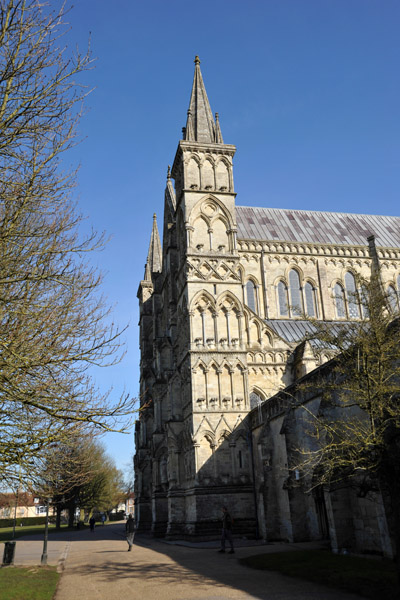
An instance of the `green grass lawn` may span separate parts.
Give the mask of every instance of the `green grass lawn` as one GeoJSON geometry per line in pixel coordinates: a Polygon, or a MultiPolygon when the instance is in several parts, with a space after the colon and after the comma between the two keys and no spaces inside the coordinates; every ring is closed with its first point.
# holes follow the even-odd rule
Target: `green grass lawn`
{"type": "Polygon", "coordinates": [[[397,576],[394,563],[388,560],[363,558],[350,556],[336,555],[326,550],[312,550],[264,554],[240,559],[240,563],[249,567],[257,569],[277,571],[287,575],[316,582],[334,588],[358,594],[367,598],[383,600],[396,600],[400,597],[397,585],[397,576]]]}
{"type": "Polygon", "coordinates": [[[0,568],[0,594],[1,600],[51,600],[54,595],[60,574],[56,572],[56,567],[38,567],[18,568],[10,566],[0,568]]]}
{"type": "MultiPolygon", "coordinates": [[[[16,527],[15,532],[15,540],[23,536],[37,534],[44,534],[45,529],[45,525],[32,525],[30,526],[16,527]]],[[[13,530],[12,526],[7,528],[0,528],[0,542],[10,541],[12,538],[13,530]]],[[[62,525],[60,529],[56,529],[55,524],[49,524],[49,534],[61,531],[76,530],[76,527],[71,529],[66,525],[62,525]]],[[[86,527],[86,525],[81,527],[86,527]]]]}

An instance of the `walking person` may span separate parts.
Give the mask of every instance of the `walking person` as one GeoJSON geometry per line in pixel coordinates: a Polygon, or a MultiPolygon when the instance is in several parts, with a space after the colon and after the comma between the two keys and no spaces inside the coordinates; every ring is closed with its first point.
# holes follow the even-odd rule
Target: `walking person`
{"type": "Polygon", "coordinates": [[[89,530],[93,532],[95,528],[95,523],[96,521],[94,517],[92,516],[89,521],[90,528],[91,529],[89,530]]]}
{"type": "Polygon", "coordinates": [[[132,514],[129,514],[129,516],[125,526],[126,536],[126,537],[128,544],[128,551],[132,550],[133,543],[135,531],[135,522],[134,522],[132,514]]]}
{"type": "Polygon", "coordinates": [[[232,529],[233,521],[231,516],[226,506],[223,506],[222,509],[223,514],[222,517],[222,528],[221,545],[221,549],[217,552],[221,553],[225,553],[225,545],[227,539],[231,548],[229,552],[231,554],[235,553],[233,543],[232,529]]]}

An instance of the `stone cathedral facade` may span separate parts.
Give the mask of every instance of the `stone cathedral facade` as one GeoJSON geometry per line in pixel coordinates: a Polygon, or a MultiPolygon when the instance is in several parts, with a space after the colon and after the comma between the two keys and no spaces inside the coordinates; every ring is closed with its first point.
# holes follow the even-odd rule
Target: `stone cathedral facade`
{"type": "MultiPolygon", "coordinates": [[[[200,61],[196,56],[194,77],[186,123],[166,184],[162,244],[154,217],[144,279],[139,284],[141,372],[140,389],[142,410],[136,426],[136,515],[139,530],[171,538],[211,538],[219,535],[220,506],[227,504],[235,517],[236,534],[293,540],[335,537],[338,548],[351,545],[347,534],[352,516],[338,517],[342,509],[353,502],[359,530],[370,528],[370,548],[390,554],[385,517],[380,509],[360,507],[354,498],[327,499],[323,495],[307,497],[297,485],[289,485],[290,444],[305,433],[290,424],[286,403],[279,393],[299,378],[310,374],[331,358],[327,352],[301,341],[309,324],[300,318],[302,314],[332,322],[359,318],[361,308],[356,300],[355,273],[369,275],[373,261],[379,261],[383,281],[394,304],[398,302],[400,287],[400,218],[390,217],[238,206],[235,196],[233,164],[235,146],[224,143],[217,113],[213,117],[200,70],[200,61]],[[340,530],[347,538],[340,542],[340,530]]],[[[352,520],[353,546],[367,543],[352,520]]]]}

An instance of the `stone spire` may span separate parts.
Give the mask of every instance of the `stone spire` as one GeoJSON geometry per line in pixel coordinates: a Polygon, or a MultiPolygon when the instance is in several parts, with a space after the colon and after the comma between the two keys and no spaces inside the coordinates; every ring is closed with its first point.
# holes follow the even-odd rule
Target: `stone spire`
{"type": "Polygon", "coordinates": [[[200,68],[200,60],[198,56],[195,57],[195,70],[192,90],[189,107],[186,128],[184,128],[184,139],[188,141],[193,141],[203,143],[223,143],[220,128],[216,127],[204,84],[200,68]]]}
{"type": "Polygon", "coordinates": [[[159,236],[156,218],[156,214],[154,212],[153,219],[153,224],[147,259],[145,267],[144,281],[152,281],[152,274],[156,272],[156,273],[161,272],[162,268],[162,252],[160,238],[159,236]]]}

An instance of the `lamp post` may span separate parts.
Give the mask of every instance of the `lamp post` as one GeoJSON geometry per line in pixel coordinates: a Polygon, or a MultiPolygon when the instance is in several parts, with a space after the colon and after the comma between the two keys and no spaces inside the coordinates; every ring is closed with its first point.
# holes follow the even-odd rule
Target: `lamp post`
{"type": "Polygon", "coordinates": [[[47,498],[46,501],[46,513],[45,530],[43,548],[43,552],[41,558],[41,564],[43,565],[47,565],[47,550],[48,536],[49,508],[49,498],[47,498]]]}
{"type": "Polygon", "coordinates": [[[15,539],[15,535],[16,523],[17,515],[18,497],[18,493],[19,489],[17,489],[15,500],[14,513],[13,525],[13,529],[12,540],[15,539]]]}

